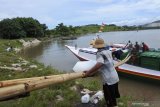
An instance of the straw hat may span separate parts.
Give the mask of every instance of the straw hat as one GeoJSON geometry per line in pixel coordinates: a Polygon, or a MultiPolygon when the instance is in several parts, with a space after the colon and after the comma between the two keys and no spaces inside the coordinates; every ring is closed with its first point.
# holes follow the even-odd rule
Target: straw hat
{"type": "Polygon", "coordinates": [[[94,43],[93,47],[96,48],[104,48],[105,46],[104,40],[100,38],[97,38],[94,43]]]}

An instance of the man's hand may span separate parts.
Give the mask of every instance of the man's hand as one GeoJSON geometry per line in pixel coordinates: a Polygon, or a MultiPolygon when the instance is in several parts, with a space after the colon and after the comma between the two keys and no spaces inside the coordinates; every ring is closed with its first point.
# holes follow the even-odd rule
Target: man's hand
{"type": "Polygon", "coordinates": [[[88,71],[83,71],[84,75],[83,78],[85,78],[89,76],[88,71]]]}
{"type": "Polygon", "coordinates": [[[96,63],[96,65],[89,70],[88,71],[84,71],[83,70],[84,74],[83,78],[88,77],[92,75],[97,72],[100,67],[102,67],[103,63],[96,63]]]}

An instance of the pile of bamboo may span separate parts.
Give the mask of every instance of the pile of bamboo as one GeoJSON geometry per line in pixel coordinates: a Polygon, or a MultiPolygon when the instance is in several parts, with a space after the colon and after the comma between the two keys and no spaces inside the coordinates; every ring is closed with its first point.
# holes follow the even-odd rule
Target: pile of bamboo
{"type": "MultiPolygon", "coordinates": [[[[28,78],[18,79],[2,81],[0,81],[0,101],[2,101],[6,100],[20,97],[25,97],[23,96],[28,95],[29,92],[35,90],[47,87],[48,86],[54,84],[62,83],[66,81],[75,79],[80,78],[82,78],[84,75],[84,73],[82,72],[78,73],[71,73],[56,75],[47,76],[37,77],[28,78]]],[[[123,60],[121,61],[116,64],[115,63],[115,67],[117,67],[123,64],[129,60],[130,56],[128,56],[123,60]]]]}

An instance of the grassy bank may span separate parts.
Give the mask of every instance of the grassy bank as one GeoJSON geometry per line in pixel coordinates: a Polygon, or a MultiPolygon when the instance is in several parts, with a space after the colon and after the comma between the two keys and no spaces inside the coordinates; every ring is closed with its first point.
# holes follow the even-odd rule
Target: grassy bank
{"type": "MultiPolygon", "coordinates": [[[[18,99],[16,99],[8,101],[0,102],[0,107],[30,107],[28,106],[35,107],[76,107],[76,105],[81,102],[80,101],[81,96],[80,91],[84,88],[86,88],[93,91],[102,90],[101,83],[98,78],[88,77],[90,78],[86,78],[69,81],[61,84],[53,85],[50,86],[46,88],[34,91],[30,93],[30,96],[18,99]]],[[[62,73],[50,67],[45,67],[44,65],[33,60],[27,60],[20,57],[20,55],[13,51],[6,51],[6,50],[9,46],[13,46],[13,48],[22,48],[22,44],[18,41],[20,40],[4,40],[0,39],[0,66],[5,66],[10,67],[14,64],[20,63],[27,62],[27,63],[21,65],[22,70],[18,71],[11,70],[5,69],[0,68],[0,80],[6,80],[18,78],[24,78],[29,77],[40,76],[58,74],[62,73]],[[36,65],[38,67],[32,67],[34,68],[29,67],[32,65],[36,65]]],[[[119,106],[122,107],[127,107],[127,101],[131,98],[125,97],[123,97],[118,101],[123,103],[125,105],[119,106]]],[[[101,107],[104,103],[104,101],[102,101],[99,106],[101,107]]]]}

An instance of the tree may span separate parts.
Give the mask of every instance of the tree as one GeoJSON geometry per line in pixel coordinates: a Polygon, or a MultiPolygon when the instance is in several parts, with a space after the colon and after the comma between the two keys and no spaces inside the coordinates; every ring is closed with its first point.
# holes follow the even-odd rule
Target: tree
{"type": "Polygon", "coordinates": [[[16,17],[18,18],[9,19],[5,19],[1,21],[0,22],[0,33],[1,31],[0,36],[1,38],[10,39],[15,39],[23,37],[41,37],[45,36],[45,31],[47,30],[47,26],[44,24],[40,24],[38,20],[31,18],[22,18],[16,17]]]}
{"type": "Polygon", "coordinates": [[[26,33],[27,37],[43,37],[44,36],[44,32],[45,28],[47,28],[46,24],[45,26],[39,23],[39,21],[35,19],[31,18],[15,18],[12,20],[15,20],[19,22],[23,29],[26,33]]]}
{"type": "Polygon", "coordinates": [[[57,27],[56,25],[55,32],[56,34],[60,36],[69,36],[70,34],[70,32],[67,26],[66,26],[62,23],[60,23],[60,25],[59,23],[57,27]]]}
{"type": "Polygon", "coordinates": [[[45,35],[48,29],[49,28],[45,25],[47,24],[41,24],[44,34],[45,35]]]}
{"type": "Polygon", "coordinates": [[[72,26],[71,25],[67,28],[69,29],[70,35],[75,35],[76,33],[76,29],[72,26]]]}
{"type": "Polygon", "coordinates": [[[0,32],[0,37],[6,39],[15,39],[23,37],[26,37],[26,33],[25,32],[19,23],[15,20],[7,19],[3,19],[5,20],[0,21],[0,30],[1,34],[0,32]]]}

